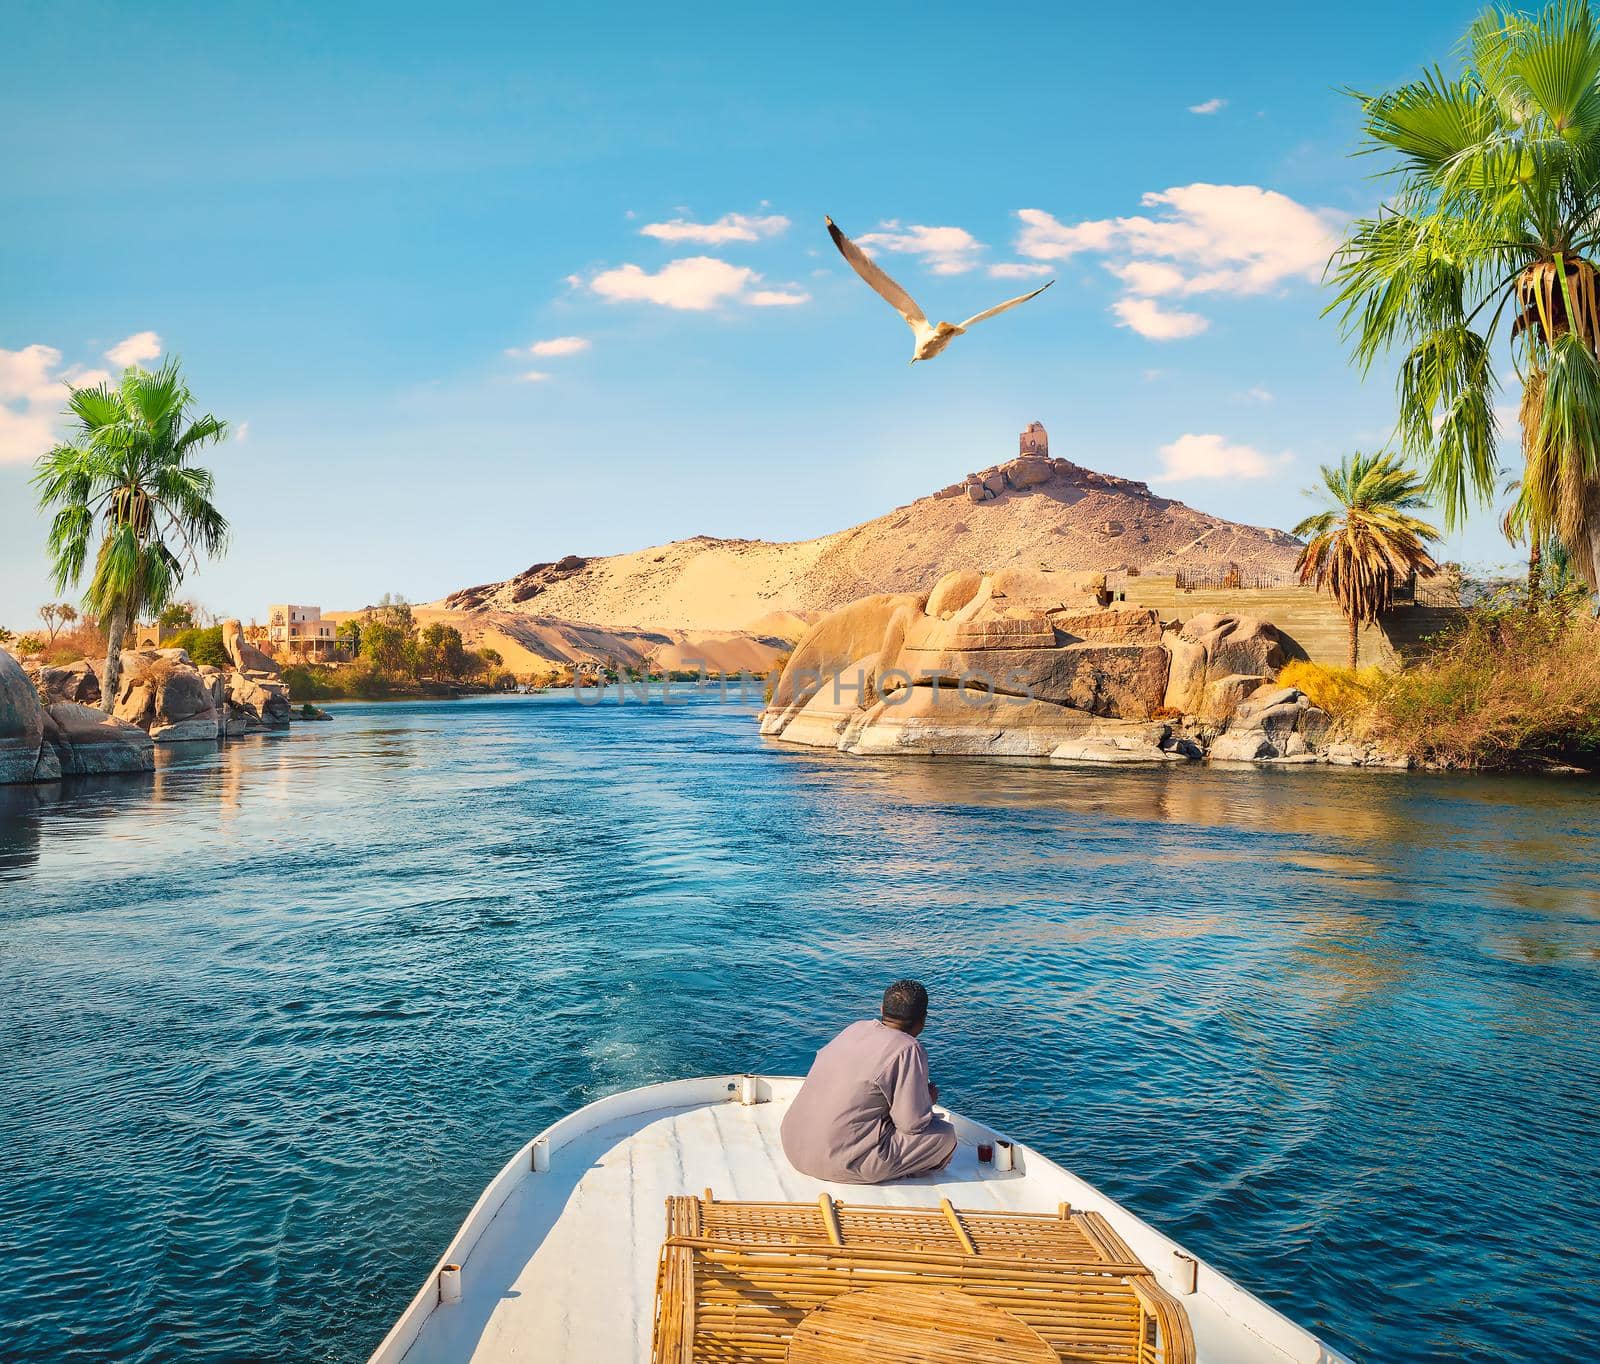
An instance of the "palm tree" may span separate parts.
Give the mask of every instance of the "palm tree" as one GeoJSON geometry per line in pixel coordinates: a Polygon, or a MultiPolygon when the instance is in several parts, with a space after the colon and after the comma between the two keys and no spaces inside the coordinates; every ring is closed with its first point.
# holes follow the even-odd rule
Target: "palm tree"
{"type": "MultiPolygon", "coordinates": [[[[1388,453],[1368,454],[1356,452],[1337,466],[1321,466],[1324,489],[1333,506],[1305,518],[1293,532],[1308,539],[1296,565],[1301,581],[1329,591],[1348,620],[1348,667],[1357,668],[1360,626],[1376,620],[1391,606],[1395,582],[1416,573],[1431,574],[1438,568],[1424,543],[1439,538],[1436,528],[1408,513],[1425,505],[1423,481],[1388,453]]],[[[1307,496],[1320,496],[1319,489],[1310,489],[1307,496]]]]}
{"type": "Polygon", "coordinates": [[[336,640],[342,643],[352,658],[358,656],[361,651],[362,625],[358,618],[352,617],[339,623],[335,632],[336,640]]]}
{"type": "Polygon", "coordinates": [[[76,424],[72,439],[39,457],[34,480],[42,510],[55,509],[47,539],[57,591],[81,579],[92,543],[98,540],[93,573],[83,601],[105,624],[108,642],[101,703],[108,712],[115,705],[122,642],[139,615],[159,611],[170,599],[188,563],[197,567],[200,552],[213,556],[225,547],[228,523],[213,504],[213,475],[190,461],[205,447],[226,437],[226,424],[209,415],[191,419],[192,398],[175,359],[169,359],[155,373],[130,367],[119,383],[71,389],[67,412],[76,424]]]}
{"type": "Polygon", "coordinates": [[[1521,390],[1522,477],[1529,534],[1561,537],[1592,590],[1600,587],[1600,280],[1591,257],[1600,249],[1600,30],[1585,0],[1560,0],[1533,16],[1487,11],[1467,32],[1460,75],[1435,70],[1396,90],[1362,99],[1367,150],[1385,156],[1395,192],[1376,217],[1356,221],[1330,265],[1343,330],[1364,370],[1394,344],[1406,348],[1399,375],[1399,436],[1404,452],[1427,470],[1427,487],[1441,503],[1448,528],[1460,524],[1472,502],[1491,498],[1497,479],[1494,347],[1509,344],[1521,390]]]}
{"type": "Polygon", "coordinates": [[[1537,613],[1543,593],[1543,566],[1545,547],[1548,536],[1536,523],[1527,499],[1522,494],[1521,480],[1510,480],[1503,491],[1513,495],[1513,499],[1501,516],[1500,529],[1511,544],[1529,543],[1526,594],[1526,605],[1530,614],[1537,613]]]}

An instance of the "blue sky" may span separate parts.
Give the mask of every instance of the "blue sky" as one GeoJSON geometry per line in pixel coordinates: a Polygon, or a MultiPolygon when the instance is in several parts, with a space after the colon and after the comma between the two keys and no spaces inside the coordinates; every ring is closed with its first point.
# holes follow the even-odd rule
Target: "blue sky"
{"type": "MultiPolygon", "coordinates": [[[[1008,456],[1027,420],[1044,420],[1055,452],[1237,520],[1291,526],[1319,462],[1385,440],[1393,424],[1393,367],[1362,381],[1350,368],[1314,277],[1330,232],[1377,201],[1371,161],[1351,159],[1356,111],[1339,87],[1384,88],[1449,55],[1475,10],[1471,4],[1217,7],[911,6],[412,5],[27,5],[11,10],[0,116],[0,621],[20,629],[49,593],[26,460],[48,437],[62,379],[160,351],[180,354],[199,400],[239,432],[211,458],[234,546],[186,585],[210,608],[249,617],[282,599],[349,608],[395,590],[419,601],[571,553],[606,553],[695,534],[799,539],[854,524],[1008,456]],[[959,319],[1054,276],[1055,288],[912,368],[907,328],[842,265],[822,229],[825,212],[873,250],[935,317],[959,319]]],[[[1446,547],[1472,563],[1512,560],[1487,515],[1446,547]]]]}

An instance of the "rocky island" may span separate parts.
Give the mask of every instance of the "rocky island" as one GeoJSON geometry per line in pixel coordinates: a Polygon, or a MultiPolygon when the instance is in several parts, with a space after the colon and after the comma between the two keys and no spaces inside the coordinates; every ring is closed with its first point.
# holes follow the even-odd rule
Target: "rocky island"
{"type": "Polygon", "coordinates": [[[928,593],[888,593],[865,597],[822,619],[796,646],[761,717],[761,733],[784,742],[860,754],[944,754],[1042,758],[1081,763],[1174,763],[1194,760],[1391,765],[1397,761],[1360,746],[1332,741],[1329,715],[1298,690],[1273,685],[1288,652],[1277,628],[1252,616],[1205,612],[1166,621],[1156,609],[1115,601],[1103,575],[1010,567],[991,574],[962,569],[948,574],[928,593]]]}
{"type": "Polygon", "coordinates": [[[99,672],[88,659],[63,667],[19,663],[10,653],[0,649],[0,783],[53,781],[64,777],[150,770],[154,765],[154,745],[190,741],[210,741],[288,727],[291,714],[289,695],[275,660],[246,641],[238,619],[223,623],[223,641],[231,667],[196,665],[182,648],[122,650],[116,698],[109,711],[103,708],[99,672]]]}

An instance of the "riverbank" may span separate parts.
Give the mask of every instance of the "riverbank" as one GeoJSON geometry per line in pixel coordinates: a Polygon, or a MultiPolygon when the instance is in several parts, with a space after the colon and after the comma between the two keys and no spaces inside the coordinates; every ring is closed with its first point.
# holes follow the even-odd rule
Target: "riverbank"
{"type": "Polygon", "coordinates": [[[1347,690],[1344,705],[1329,699],[1343,728],[1373,743],[1407,753],[1423,766],[1459,769],[1594,772],[1600,768],[1600,628],[1584,606],[1574,609],[1548,602],[1535,611],[1522,603],[1486,606],[1466,612],[1458,628],[1438,640],[1425,658],[1396,674],[1362,679],[1333,675],[1328,681],[1347,690]]]}
{"type": "Polygon", "coordinates": [[[1458,613],[1457,623],[1414,662],[1391,674],[1359,674],[1295,661],[1292,642],[1267,621],[1246,615],[1195,612],[1177,620],[1115,599],[1102,576],[1013,568],[992,574],[954,572],[928,593],[883,594],[860,599],[824,618],[796,645],[761,717],[761,733],[784,743],[868,755],[1035,757],[1062,763],[1129,766],[1198,762],[1590,773],[1600,768],[1600,628],[1580,609],[1480,607],[1458,613]]]}
{"type": "Polygon", "coordinates": [[[287,728],[292,719],[329,719],[314,706],[303,705],[296,716],[274,661],[247,642],[237,619],[218,627],[225,666],[194,662],[183,648],[121,650],[114,674],[108,665],[81,659],[59,667],[32,658],[22,661],[0,648],[0,785],[151,771],[155,744],[213,743],[251,733],[287,728]]]}
{"type": "Polygon", "coordinates": [[[448,700],[470,695],[487,695],[508,689],[461,682],[447,682],[389,673],[356,665],[334,668],[289,664],[282,668],[281,675],[293,703],[354,700],[368,701],[433,699],[448,700]]]}

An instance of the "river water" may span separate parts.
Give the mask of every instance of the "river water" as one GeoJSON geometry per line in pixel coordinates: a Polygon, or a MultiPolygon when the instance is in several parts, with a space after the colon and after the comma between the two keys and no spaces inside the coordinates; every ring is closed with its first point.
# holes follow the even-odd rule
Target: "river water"
{"type": "Polygon", "coordinates": [[[815,1048],[901,974],[921,976],[935,999],[927,1041],[945,1101],[1037,1144],[1360,1361],[1536,1361],[1594,1346],[1593,1278],[1600,1261],[1600,805],[1595,784],[1334,771],[1090,771],[957,760],[870,760],[781,748],[757,738],[751,703],[588,705],[550,697],[338,707],[336,721],[165,759],[154,775],[0,793],[0,1245],[0,1356],[7,1361],[363,1361],[492,1175],[519,1143],[558,1115],[616,1088],[707,1072],[803,1072],[815,1048]]]}

